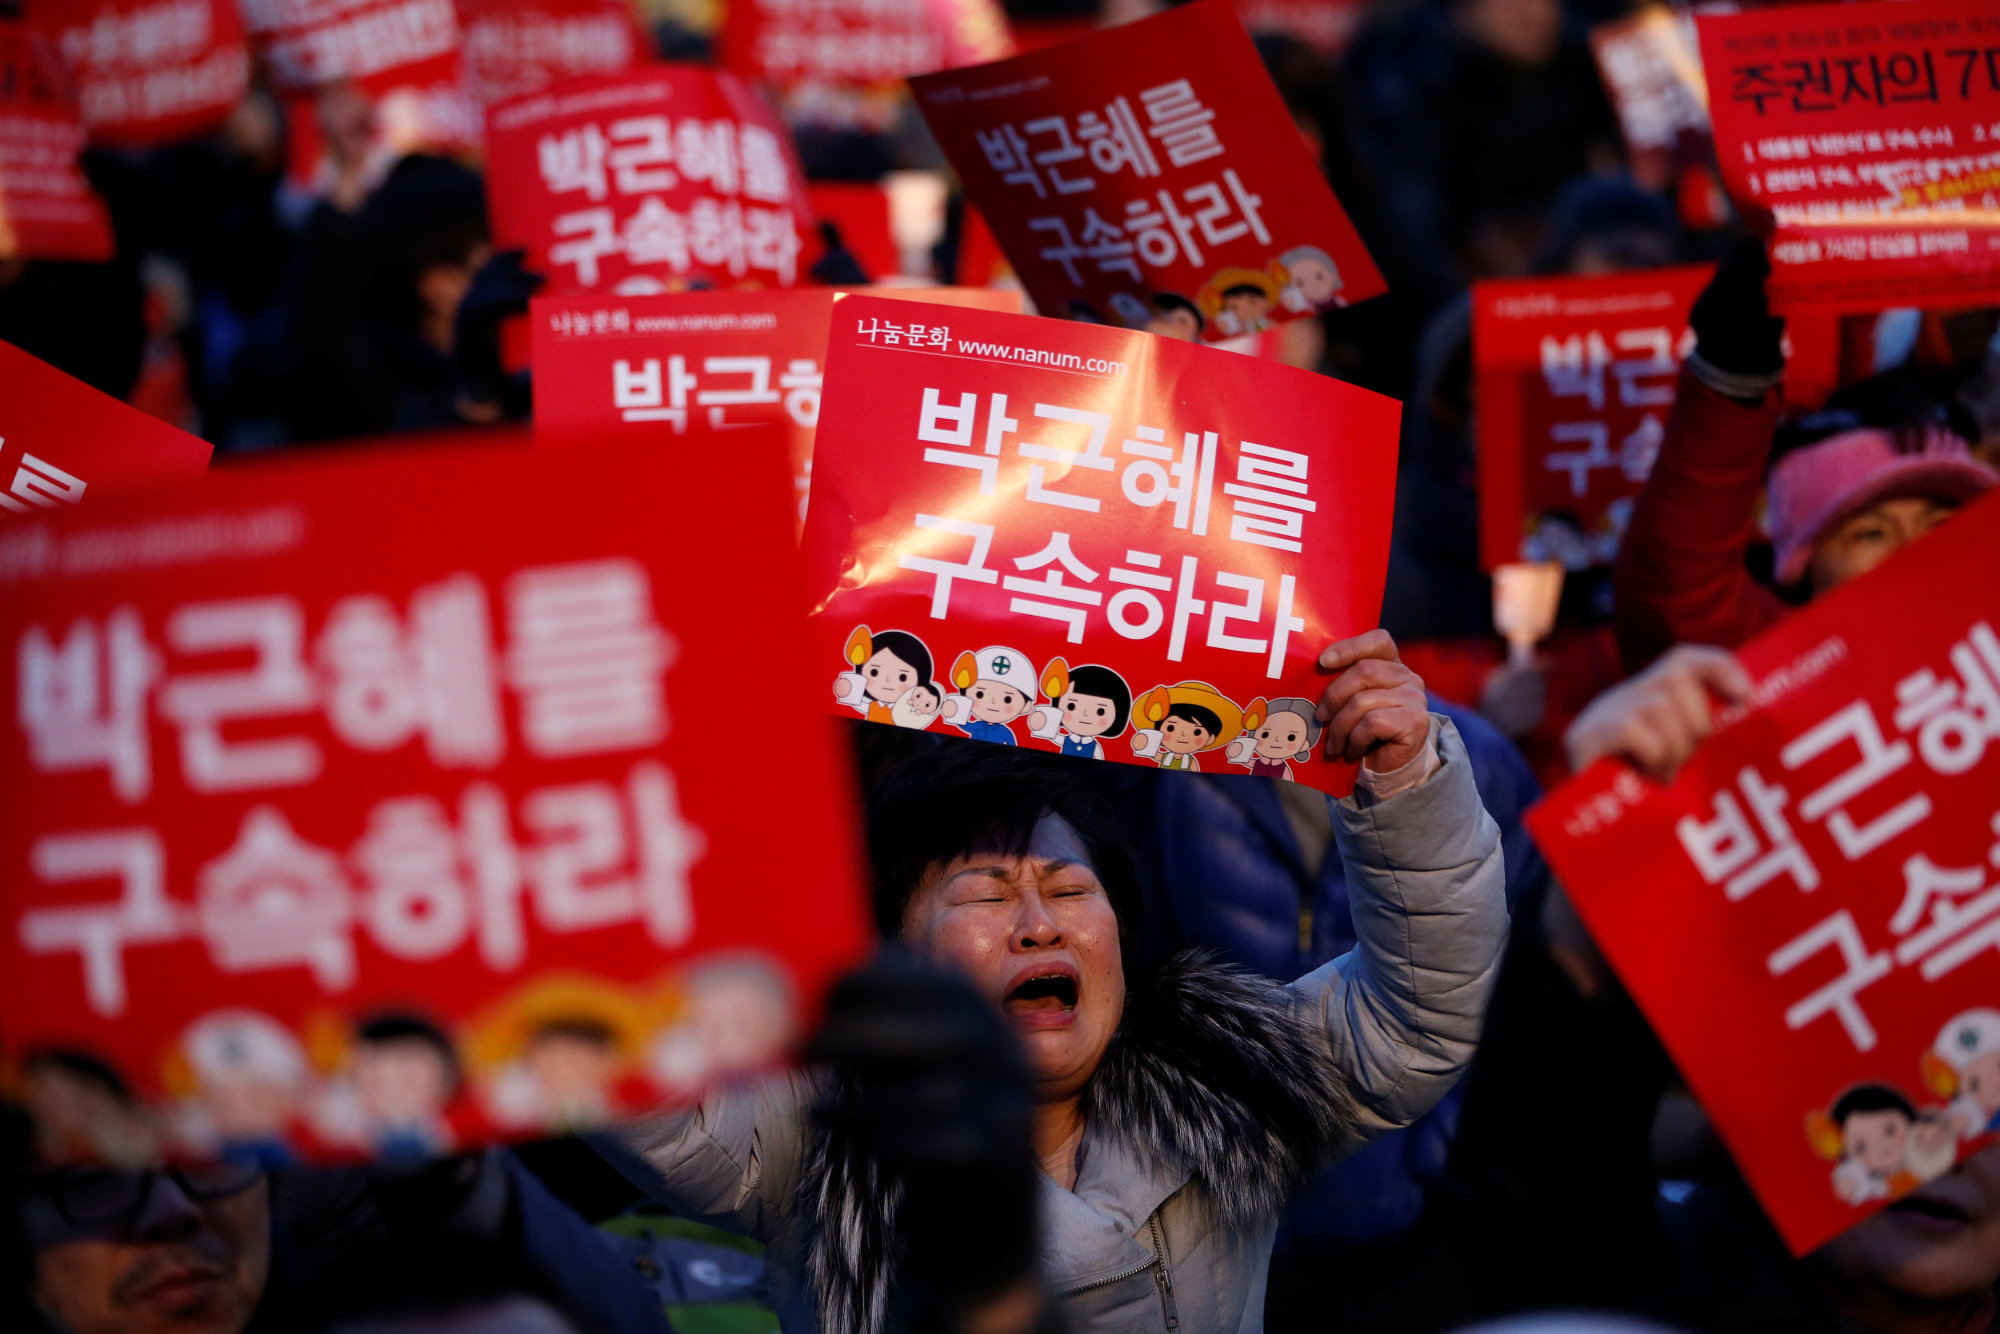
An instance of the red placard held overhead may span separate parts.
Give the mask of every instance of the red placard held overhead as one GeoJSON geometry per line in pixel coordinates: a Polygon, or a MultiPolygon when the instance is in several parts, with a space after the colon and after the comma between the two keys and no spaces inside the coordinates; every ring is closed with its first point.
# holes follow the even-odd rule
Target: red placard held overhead
{"type": "Polygon", "coordinates": [[[1595,938],[1662,1038],[1787,1242],[1801,1254],[1992,1142],[2000,1124],[2000,643],[2000,582],[1967,576],[2000,565],[2000,497],[1979,502],[1875,572],[1816,601],[1740,651],[1758,686],[1755,708],[1725,725],[1665,789],[1608,760],[1587,771],[1529,814],[1530,827],[1595,938]]]}
{"type": "Polygon", "coordinates": [[[220,124],[247,92],[250,60],[246,37],[233,0],[30,0],[25,13],[31,24],[50,34],[74,83],[84,125],[93,141],[136,147],[151,147],[204,132],[220,124]]]}
{"type": "Polygon", "coordinates": [[[1376,625],[1386,568],[1399,411],[1394,401],[1315,374],[1152,335],[973,310],[931,311],[857,295],[835,306],[803,553],[810,606],[809,662],[837,715],[1183,771],[1262,774],[1346,792],[1353,769],[1317,758],[1311,703],[1326,683],[1313,664],[1324,644],[1376,625]]]}
{"type": "Polygon", "coordinates": [[[1856,310],[1925,302],[1967,306],[2000,299],[2000,14],[1982,0],[1880,0],[1876,3],[1772,8],[1698,18],[1718,158],[1729,193],[1751,218],[1770,229],[1773,305],[1834,305],[1856,310]]]}
{"type": "Polygon", "coordinates": [[[467,78],[475,103],[482,108],[508,98],[535,92],[555,81],[574,76],[622,72],[650,57],[651,45],[626,0],[459,0],[467,78]]]}
{"type": "Polygon", "coordinates": [[[20,21],[0,18],[0,259],[43,259],[97,262],[110,258],[114,244],[108,214],[78,163],[87,136],[74,108],[61,96],[55,55],[44,40],[20,21]]]}
{"type": "Polygon", "coordinates": [[[13,721],[0,735],[1,998],[6,1057],[52,1048],[96,1055],[173,1113],[173,1150],[253,1152],[264,1160],[432,1149],[585,1126],[783,1059],[831,973],[855,958],[867,939],[847,775],[831,723],[787,722],[784,770],[814,796],[773,815],[769,745],[742,745],[737,713],[704,704],[710,685],[746,673],[790,701],[807,696],[783,473],[775,457],[599,449],[575,463],[604,486],[552,486],[545,455],[483,446],[373,452],[239,473],[226,486],[124,497],[0,532],[0,692],[13,721]],[[387,1041],[427,1037],[438,1075],[417,1107],[369,1073],[387,1041]],[[811,876],[774,875],[767,855],[774,817],[811,876]],[[730,500],[659,522],[663,497],[710,493],[730,500]]]}
{"type": "Polygon", "coordinates": [[[911,80],[924,117],[1041,313],[1144,329],[1161,295],[1192,302],[1204,315],[1204,336],[1212,341],[1260,331],[1273,323],[1378,295],[1387,288],[1274,87],[1230,0],[1198,0],[1170,12],[1006,61],[911,80]]]}
{"type": "Polygon", "coordinates": [[[207,442],[168,425],[65,374],[8,343],[0,342],[0,511],[18,515],[83,501],[87,487],[205,473],[214,447],[207,442]]]}
{"type": "Polygon", "coordinates": [[[1630,274],[1475,282],[1472,335],[1478,453],[1482,564],[1489,569],[1508,562],[1557,560],[1572,570],[1610,564],[1635,498],[1657,454],[1674,396],[1680,362],[1692,346],[1687,313],[1714,270],[1711,266],[1689,266],[1630,274]]]}
{"type": "Polygon", "coordinates": [[[801,258],[812,224],[804,182],[784,126],[753,94],[729,74],[676,64],[563,81],[535,94],[499,103],[487,112],[488,190],[496,246],[528,249],[530,266],[548,277],[550,294],[594,290],[631,294],[684,290],[697,281],[723,287],[791,287],[802,276],[801,258]]]}
{"type": "MultiPolygon", "coordinates": [[[[839,292],[824,287],[784,291],[674,294],[632,297],[589,295],[535,298],[531,304],[536,441],[546,445],[624,437],[657,441],[767,426],[780,432],[796,489],[798,518],[803,522],[811,478],[814,433],[819,417],[829,323],[839,292]]],[[[1019,293],[967,288],[932,288],[888,291],[894,299],[1019,313],[1019,293]]]]}

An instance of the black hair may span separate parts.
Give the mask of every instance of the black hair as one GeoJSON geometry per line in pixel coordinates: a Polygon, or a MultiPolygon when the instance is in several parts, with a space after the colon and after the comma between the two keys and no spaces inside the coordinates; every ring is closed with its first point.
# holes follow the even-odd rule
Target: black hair
{"type": "Polygon", "coordinates": [[[1090,664],[1071,669],[1066,694],[1074,692],[1110,699],[1114,706],[1113,726],[1104,735],[1114,737],[1122,734],[1128,721],[1132,699],[1130,688],[1119,673],[1106,666],[1090,664]]]}
{"type": "Polygon", "coordinates": [[[1831,1119],[1843,1128],[1850,1117],[1858,1113],[1889,1111],[1899,1112],[1912,1121],[1916,1121],[1916,1110],[1907,1098],[1899,1092],[1886,1086],[1869,1084],[1858,1086],[1846,1092],[1836,1101],[1831,1110],[1831,1119]]]}
{"type": "Polygon", "coordinates": [[[1931,430],[1945,430],[1965,440],[1977,440],[1980,431],[1968,412],[1955,400],[1943,401],[1926,390],[1900,367],[1845,386],[1835,391],[1821,408],[1787,419],[1777,429],[1768,467],[1773,468],[1788,455],[1837,435],[1860,429],[1881,429],[1892,435],[1899,453],[1918,453],[1931,430]]]}
{"type": "Polygon", "coordinates": [[[578,1016],[562,1016],[548,1019],[536,1025],[531,1041],[538,1041],[545,1038],[570,1038],[605,1047],[614,1046],[614,1036],[609,1026],[599,1020],[578,1016]]]}
{"type": "Polygon", "coordinates": [[[1124,938],[1139,923],[1140,897],[1131,853],[1108,805],[1074,778],[1075,762],[1044,752],[962,742],[940,744],[881,773],[868,796],[866,819],[868,845],[873,867],[872,906],[878,930],[887,938],[899,937],[907,907],[927,872],[968,854],[987,853],[1017,858],[1027,850],[1037,823],[1046,813],[1058,816],[1075,832],[1110,899],[1124,938]]]}
{"type": "Polygon", "coordinates": [[[376,1015],[364,1021],[356,1028],[356,1040],[362,1043],[422,1042],[432,1047],[446,1066],[450,1087],[455,1091],[459,1085],[461,1074],[457,1053],[451,1041],[439,1027],[422,1017],[404,1011],[376,1015]]]}
{"type": "Polygon", "coordinates": [[[1182,702],[1171,705],[1166,716],[1170,718],[1179,718],[1201,727],[1209,733],[1211,737],[1220,736],[1222,729],[1221,719],[1215,712],[1203,706],[1191,703],[1182,702]]]}
{"type": "Polygon", "coordinates": [[[926,691],[941,704],[943,700],[943,693],[938,685],[932,680],[926,679],[919,682],[911,688],[913,693],[918,690],[926,691]]]}
{"type": "Polygon", "coordinates": [[[134,1100],[133,1090],[121,1074],[109,1064],[94,1055],[72,1049],[48,1048],[31,1052],[22,1063],[23,1073],[31,1073],[37,1070],[52,1070],[61,1072],[96,1086],[122,1104],[131,1104],[134,1100]]]}
{"type": "Polygon", "coordinates": [[[1271,295],[1260,285],[1251,283],[1235,284],[1225,289],[1222,294],[1225,299],[1236,296],[1254,296],[1269,300],[1271,295]]]}
{"type": "Polygon", "coordinates": [[[1198,333],[1205,329],[1206,321],[1197,305],[1188,299],[1176,293],[1168,292],[1153,293],[1151,303],[1155,311],[1162,315],[1174,313],[1186,313],[1194,319],[1198,333]]]}
{"type": "Polygon", "coordinates": [[[920,682],[929,683],[933,674],[933,660],[927,647],[915,635],[898,630],[888,630],[870,635],[870,656],[886,651],[908,664],[916,671],[920,682]]]}

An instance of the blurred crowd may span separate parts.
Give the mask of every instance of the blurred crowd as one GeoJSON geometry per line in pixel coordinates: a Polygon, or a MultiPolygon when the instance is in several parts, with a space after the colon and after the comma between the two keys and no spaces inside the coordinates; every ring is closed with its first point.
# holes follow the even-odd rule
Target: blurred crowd
{"type": "MultiPolygon", "coordinates": [[[[1632,160],[1585,36],[1624,0],[1372,0],[1337,53],[1275,29],[1257,37],[1270,74],[1391,286],[1388,295],[1285,325],[1281,357],[1406,403],[1384,628],[1395,660],[1436,732],[1381,736],[1444,769],[1378,799],[1385,811],[1466,774],[1492,824],[1487,880],[1448,887],[1505,899],[1489,961],[1453,962],[1482,989],[1449,1019],[1479,1036],[1447,1061],[1438,1011],[1417,1006],[1398,1042],[1437,1049],[1437,1089],[1355,1111],[1370,1133],[1302,1128],[1349,1153],[1278,1192],[1268,1255],[1182,1254],[1242,1306],[1175,1293],[1165,1259],[1145,1272],[1144,1310],[1037,1283],[1037,1174],[1087,1186],[1111,1155],[1052,1157],[1008,1029],[959,980],[902,957],[877,965],[839,991],[813,1055],[853,1097],[804,1094],[798,1124],[835,1127],[874,1167],[819,1164],[817,1203],[792,1209],[770,1107],[717,1106],[709,1121],[649,1138],[550,1142],[424,1162],[316,1171],[249,1161],[155,1172],[15,1172],[0,1327],[67,1334],[272,1331],[744,1331],[811,1326],[789,1302],[801,1284],[860,1292],[839,1328],[1439,1331],[1534,1315],[1518,1328],[1616,1329],[1612,1316],[1688,1330],[1982,1334],[2000,1328],[2000,1150],[1989,1150],[1803,1259],[1790,1258],[1646,1022],[1594,947],[1521,824],[1546,786],[1604,754],[1668,776],[1712,727],[1714,704],[1748,695],[1731,651],[1791,610],[1867,571],[2000,481],[2000,310],[1893,310],[1846,317],[1840,330],[1842,385],[1823,403],[1787,398],[1784,323],[1769,311],[1764,252],[1729,211],[1709,162],[1632,160]],[[1635,270],[1714,260],[1657,463],[1613,564],[1573,568],[1539,656],[1508,662],[1479,559],[1469,284],[1477,279],[1635,270]],[[877,1186],[902,1202],[882,1217],[832,1210],[842,1184],[859,1200],[877,1186]]],[[[311,105],[330,165],[309,183],[288,174],[281,101],[260,88],[213,134],[150,152],[88,149],[83,166],[110,209],[117,249],[108,263],[0,260],[0,338],[214,442],[219,460],[375,435],[525,422],[533,383],[503,357],[501,331],[537,286],[515,255],[494,254],[478,166],[446,155],[373,153],[367,100],[333,88],[311,105]]],[[[978,851],[1035,864],[1043,817],[1061,815],[1112,897],[1125,986],[1160,988],[1191,946],[1233,978],[1301,985],[1380,943],[1374,868],[1354,860],[1346,808],[1299,784],[1171,777],[1107,764],[1006,828],[947,831],[929,846],[870,827],[884,932],[911,939],[910,886],[978,851]],[[883,875],[909,869],[883,917],[883,875]]],[[[1018,755],[955,764],[929,737],[857,726],[855,748],[870,797],[919,801],[917,784],[1053,784],[1018,755]]],[[[907,105],[887,132],[798,126],[808,178],[852,182],[946,169],[907,105]]],[[[142,1116],[116,1072],[59,1054],[22,1071],[27,1105],[45,1126],[87,1105],[101,1124],[142,1116]]],[[[900,274],[870,272],[833,227],[814,280],[958,282],[965,210],[954,196],[900,274]]],[[[1076,32],[1148,12],[1138,0],[1014,0],[1008,15],[1021,31],[1076,32]]],[[[715,16],[692,9],[649,13],[650,37],[670,60],[710,60],[715,16]]],[[[8,1122],[13,1165],[34,1156],[36,1123],[8,1122]]],[[[1182,1228],[1161,1197],[1120,1225],[1182,1228]]],[[[1041,1246],[1081,1245],[1043,1210],[1041,1246]]],[[[1235,1107],[1260,1136],[1288,1126],[1235,1107]]]]}

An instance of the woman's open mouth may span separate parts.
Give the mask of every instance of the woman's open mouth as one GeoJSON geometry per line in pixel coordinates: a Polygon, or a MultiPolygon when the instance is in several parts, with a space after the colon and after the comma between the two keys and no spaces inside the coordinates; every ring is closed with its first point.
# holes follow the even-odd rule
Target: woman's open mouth
{"type": "Polygon", "coordinates": [[[1074,1018],[1079,995],[1077,976],[1071,970],[1058,968],[1029,975],[1007,992],[1002,1002],[1002,1009],[1011,1020],[1028,1027],[1053,1027],[1065,1025],[1074,1018]]]}

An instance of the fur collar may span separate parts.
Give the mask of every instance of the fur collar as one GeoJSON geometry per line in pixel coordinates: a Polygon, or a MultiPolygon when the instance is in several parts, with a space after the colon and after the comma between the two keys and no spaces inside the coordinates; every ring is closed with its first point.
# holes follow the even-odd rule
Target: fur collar
{"type": "MultiPolygon", "coordinates": [[[[1346,1084],[1296,993],[1205,951],[1186,949],[1129,991],[1122,1023],[1084,1097],[1087,1135],[1122,1134],[1163,1172],[1185,1175],[1227,1226],[1252,1222],[1278,1213],[1293,1188],[1322,1166],[1355,1116],[1346,1084]]],[[[821,1334],[877,1334],[886,1324],[899,1186],[853,1146],[815,1129],[800,1183],[809,1236],[806,1275],[815,1297],[821,1334]]]]}

